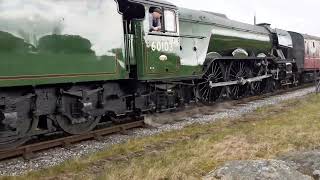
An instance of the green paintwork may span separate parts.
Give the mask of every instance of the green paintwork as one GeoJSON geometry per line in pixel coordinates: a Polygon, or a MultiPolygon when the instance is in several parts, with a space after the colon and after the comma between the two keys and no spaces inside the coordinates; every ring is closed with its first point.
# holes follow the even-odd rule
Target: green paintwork
{"type": "Polygon", "coordinates": [[[238,48],[244,48],[247,52],[256,54],[263,53],[268,54],[272,46],[270,40],[269,33],[265,28],[237,22],[212,13],[191,10],[182,8],[178,9],[174,6],[161,1],[135,1],[144,5],[146,18],[132,21],[131,25],[134,33],[132,41],[125,38],[122,15],[118,12],[118,6],[115,0],[84,0],[80,1],[60,0],[45,0],[41,1],[27,0],[12,1],[0,1],[0,87],[65,83],[127,79],[129,74],[128,70],[137,67],[137,79],[142,80],[156,80],[197,77],[202,74],[202,67],[208,53],[217,52],[224,56],[230,56],[232,51],[238,48]],[[149,33],[149,8],[158,4],[164,9],[176,11],[178,32],[167,32],[149,33]],[[132,48],[134,57],[124,57],[132,48]],[[123,48],[125,41],[128,49],[123,48]]]}
{"type": "Polygon", "coordinates": [[[179,32],[170,34],[161,32],[157,33],[149,33],[148,20],[149,15],[148,12],[149,6],[146,6],[146,19],[142,21],[135,21],[134,24],[136,34],[135,43],[135,52],[137,64],[138,72],[138,78],[141,80],[154,80],[176,78],[184,78],[187,76],[194,76],[199,75],[202,71],[202,66],[200,65],[192,66],[194,65],[190,65],[180,64],[183,60],[190,57],[188,53],[190,52],[193,53],[193,46],[190,46],[190,48],[185,47],[181,50],[180,48],[182,39],[179,35],[179,32]],[[167,61],[162,61],[158,58],[163,55],[167,56],[167,61]],[[169,50],[165,48],[166,43],[170,45],[169,50]],[[162,45],[159,52],[157,46],[158,44],[162,45]]]}
{"type": "MultiPolygon", "coordinates": [[[[143,22],[139,21],[134,22],[135,31],[137,36],[135,42],[135,58],[137,62],[138,74],[138,78],[141,80],[154,80],[176,78],[185,78],[187,73],[189,77],[190,76],[198,75],[202,70],[202,66],[195,66],[181,65],[181,57],[182,52],[180,49],[180,37],[166,36],[161,36],[161,34],[149,33],[144,33],[146,32],[143,25],[143,22]],[[161,51],[156,50],[152,50],[151,44],[155,42],[167,42],[167,41],[171,42],[174,41],[173,45],[174,44],[178,44],[173,46],[173,52],[161,51]],[[164,55],[169,59],[165,61],[160,61],[159,58],[162,55],[164,55]]],[[[193,51],[192,48],[189,50],[193,51]]]]}
{"type": "Polygon", "coordinates": [[[271,44],[268,42],[260,41],[251,39],[247,39],[236,37],[227,36],[221,35],[217,34],[219,35],[213,35],[210,40],[211,43],[209,45],[208,52],[217,52],[223,56],[230,56],[234,50],[238,48],[242,48],[246,50],[248,53],[257,55],[260,53],[268,54],[269,53],[271,48],[272,48],[271,44]]]}
{"type": "MultiPolygon", "coordinates": [[[[141,80],[152,80],[172,78],[185,78],[198,76],[202,74],[202,66],[208,53],[213,52],[219,53],[223,56],[232,56],[232,52],[239,48],[246,50],[250,54],[257,55],[261,53],[268,55],[272,48],[272,43],[270,37],[270,33],[263,27],[255,26],[230,20],[225,17],[211,13],[180,8],[177,12],[179,12],[179,23],[178,27],[180,30],[177,34],[167,33],[152,33],[148,32],[148,26],[149,16],[148,12],[149,6],[146,4],[146,18],[141,21],[135,21],[136,35],[136,55],[138,70],[138,78],[141,80]],[[174,48],[168,52],[162,48],[158,49],[150,44],[154,43],[170,42],[174,42],[174,48]],[[168,61],[160,61],[159,58],[162,55],[167,55],[168,61]]],[[[165,7],[163,9],[169,9],[165,7]]]]}
{"type": "Polygon", "coordinates": [[[70,83],[122,79],[127,78],[127,74],[124,62],[124,51],[123,47],[124,37],[122,23],[122,17],[117,11],[117,3],[113,0],[92,0],[74,1],[62,0],[58,2],[54,0],[37,1],[29,0],[20,0],[12,3],[8,1],[0,1],[0,77],[0,87],[65,83],[70,83]]]}
{"type": "MultiPolygon", "coordinates": [[[[182,24],[184,28],[180,28],[180,35],[188,35],[204,37],[203,43],[198,43],[197,46],[201,45],[206,48],[207,52],[205,53],[216,52],[224,56],[231,56],[233,51],[238,48],[245,49],[249,54],[253,53],[256,55],[260,53],[268,54],[272,48],[272,44],[269,31],[263,27],[247,24],[227,19],[224,15],[221,15],[213,13],[180,8],[180,25],[182,24]]],[[[201,58],[200,62],[204,62],[201,58]]]]}

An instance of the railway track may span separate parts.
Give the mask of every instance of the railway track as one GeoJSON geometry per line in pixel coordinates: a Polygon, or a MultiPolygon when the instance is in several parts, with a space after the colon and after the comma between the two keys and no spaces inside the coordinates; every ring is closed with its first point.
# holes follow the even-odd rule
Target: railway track
{"type": "MultiPolygon", "coordinates": [[[[69,136],[55,139],[22,146],[15,149],[5,150],[0,150],[0,161],[7,159],[21,156],[27,160],[33,158],[35,155],[35,153],[57,147],[67,147],[80,142],[93,139],[95,140],[99,140],[103,137],[114,133],[123,132],[130,129],[141,127],[145,127],[145,124],[143,118],[136,120],[138,121],[118,125],[102,129],[99,129],[85,134],[69,136]]],[[[271,93],[261,95],[257,96],[252,96],[248,97],[238,100],[234,100],[230,101],[232,107],[243,104],[273,96],[279,95],[305,88],[313,86],[315,84],[307,84],[305,85],[288,89],[284,89],[271,93]]]]}
{"type": "Polygon", "coordinates": [[[145,125],[143,120],[133,122],[119,125],[112,127],[96,130],[85,134],[69,136],[52,140],[37,143],[23,146],[17,148],[13,150],[8,150],[0,151],[0,160],[21,156],[26,159],[30,159],[34,157],[34,153],[45,150],[57,147],[67,147],[73,144],[83,141],[93,139],[99,140],[100,139],[104,136],[119,132],[123,132],[129,129],[140,127],[142,127],[145,125]]]}

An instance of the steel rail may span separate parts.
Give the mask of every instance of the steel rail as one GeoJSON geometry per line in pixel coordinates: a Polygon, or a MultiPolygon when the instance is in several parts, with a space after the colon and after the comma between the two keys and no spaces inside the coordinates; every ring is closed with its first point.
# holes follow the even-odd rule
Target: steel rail
{"type": "Polygon", "coordinates": [[[83,141],[92,139],[101,140],[103,136],[109,135],[114,133],[121,132],[131,129],[135,128],[142,127],[145,125],[143,120],[133,122],[119,125],[112,127],[101,129],[86,133],[87,134],[75,135],[69,136],[52,140],[37,143],[23,146],[13,149],[0,151],[0,160],[2,160],[20,156],[22,156],[26,159],[30,159],[34,157],[34,153],[53,148],[58,147],[67,147],[73,144],[83,141]]]}

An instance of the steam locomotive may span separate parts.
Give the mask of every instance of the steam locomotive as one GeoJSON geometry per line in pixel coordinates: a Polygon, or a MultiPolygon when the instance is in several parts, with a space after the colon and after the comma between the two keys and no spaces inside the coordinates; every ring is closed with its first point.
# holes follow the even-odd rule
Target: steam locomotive
{"type": "Polygon", "coordinates": [[[320,67],[320,38],[280,29],[273,29],[267,24],[252,25],[230,20],[223,14],[180,8],[171,3],[160,0],[13,0],[0,2],[0,150],[18,147],[32,138],[63,131],[67,134],[81,134],[91,131],[99,125],[117,121],[129,117],[151,113],[169,111],[193,102],[199,102],[210,105],[222,99],[235,99],[267,92],[285,86],[295,86],[313,79],[314,74],[320,67]],[[162,10],[161,31],[150,32],[149,15],[155,7],[162,10]]]}

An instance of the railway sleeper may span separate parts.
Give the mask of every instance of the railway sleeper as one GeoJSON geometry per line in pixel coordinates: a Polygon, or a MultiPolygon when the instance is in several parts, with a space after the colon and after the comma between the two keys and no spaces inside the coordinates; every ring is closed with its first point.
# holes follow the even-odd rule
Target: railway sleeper
{"type": "Polygon", "coordinates": [[[35,156],[36,158],[36,156],[32,149],[28,148],[25,148],[23,153],[22,156],[25,160],[30,160],[34,158],[35,156]]]}

